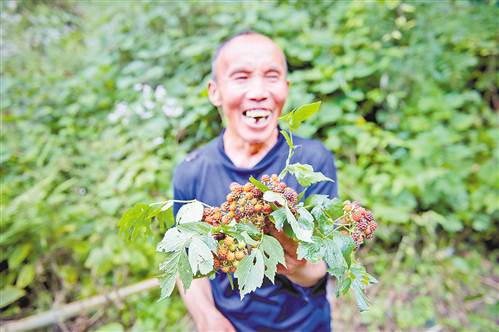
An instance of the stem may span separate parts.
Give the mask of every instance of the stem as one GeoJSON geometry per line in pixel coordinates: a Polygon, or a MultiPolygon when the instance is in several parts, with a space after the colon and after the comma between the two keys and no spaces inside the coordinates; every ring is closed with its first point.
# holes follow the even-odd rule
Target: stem
{"type": "MultiPolygon", "coordinates": [[[[170,200],[177,203],[189,203],[198,202],[205,206],[209,208],[211,208],[213,207],[203,202],[199,201],[195,199],[191,199],[193,200],[170,200]]],[[[155,204],[154,202],[153,204],[155,204]]]]}
{"type": "Polygon", "coordinates": [[[287,169],[290,163],[291,158],[294,152],[294,148],[293,135],[291,131],[290,130],[288,131],[291,144],[289,147],[288,154],[285,167],[284,168],[279,175],[279,178],[282,180],[286,174],[287,173],[287,169]]]}

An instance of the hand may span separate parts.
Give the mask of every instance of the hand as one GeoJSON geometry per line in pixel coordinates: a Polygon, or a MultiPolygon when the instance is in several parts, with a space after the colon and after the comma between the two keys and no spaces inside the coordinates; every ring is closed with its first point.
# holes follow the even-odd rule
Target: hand
{"type": "Polygon", "coordinates": [[[277,267],[277,272],[285,276],[293,282],[303,287],[312,287],[327,274],[327,267],[324,262],[312,263],[303,259],[299,260],[296,253],[298,247],[298,243],[281,231],[277,231],[274,224],[270,223],[265,225],[265,232],[277,239],[280,243],[284,250],[286,265],[286,267],[280,264],[277,267]]]}
{"type": "Polygon", "coordinates": [[[204,315],[195,320],[196,328],[197,332],[236,332],[234,327],[227,318],[220,313],[216,308],[211,310],[207,310],[204,315]]]}
{"type": "Polygon", "coordinates": [[[298,247],[298,243],[281,231],[278,231],[272,223],[269,223],[266,227],[266,232],[270,235],[277,239],[280,243],[284,250],[284,256],[286,263],[286,268],[281,263],[277,267],[277,273],[285,275],[289,277],[296,273],[301,268],[306,265],[306,261],[303,259],[299,260],[296,253],[298,247]]]}

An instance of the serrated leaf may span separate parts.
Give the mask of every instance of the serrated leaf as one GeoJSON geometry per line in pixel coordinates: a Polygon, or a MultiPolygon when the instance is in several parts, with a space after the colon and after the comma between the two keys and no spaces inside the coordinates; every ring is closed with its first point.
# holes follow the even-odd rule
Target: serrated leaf
{"type": "Polygon", "coordinates": [[[309,229],[313,231],[314,223],[314,218],[312,214],[307,210],[303,207],[298,207],[297,211],[299,215],[298,221],[305,229],[309,229]]]}
{"type": "Polygon", "coordinates": [[[153,207],[159,203],[151,204],[149,204],[150,209],[148,213],[147,218],[151,218],[155,217],[160,213],[166,211],[172,207],[173,205],[173,201],[171,200],[169,201],[167,201],[159,205],[159,206],[155,208],[153,207]]]}
{"type": "Polygon", "coordinates": [[[249,181],[254,185],[261,191],[265,193],[265,192],[271,190],[268,187],[258,180],[252,176],[250,176],[249,181]]]}
{"type": "Polygon", "coordinates": [[[205,235],[209,234],[212,228],[209,224],[202,222],[196,221],[198,222],[191,222],[180,224],[176,227],[179,231],[192,234],[205,235]]]}
{"type": "Polygon", "coordinates": [[[331,217],[335,220],[343,215],[343,202],[341,201],[337,198],[332,198],[334,199],[328,199],[323,202],[324,209],[328,214],[331,217]]]}
{"type": "Polygon", "coordinates": [[[241,233],[241,237],[244,242],[249,245],[253,246],[257,246],[258,244],[259,243],[252,238],[251,239],[250,235],[245,231],[241,233]]]}
{"type": "Polygon", "coordinates": [[[296,164],[291,164],[287,166],[287,170],[296,177],[297,181],[299,182],[301,186],[306,187],[310,186],[312,184],[323,181],[328,181],[335,182],[326,176],[319,172],[314,172],[313,167],[307,164],[294,163],[296,164]]]}
{"type": "Polygon", "coordinates": [[[313,233],[313,229],[308,228],[305,228],[306,226],[299,223],[298,222],[293,214],[287,206],[285,208],[286,216],[287,220],[291,227],[297,239],[301,241],[309,242],[313,241],[311,239],[313,233]]]}
{"type": "Polygon", "coordinates": [[[186,253],[183,249],[180,254],[180,256],[178,268],[178,273],[184,287],[185,292],[188,288],[189,288],[193,279],[193,275],[191,267],[186,253]]]}
{"type": "Polygon", "coordinates": [[[178,251],[184,248],[189,238],[190,237],[185,234],[180,233],[177,228],[170,228],[165,234],[162,240],[158,244],[155,251],[162,252],[169,252],[178,251]]]}
{"type": "Polygon", "coordinates": [[[312,242],[299,242],[297,250],[297,259],[305,259],[312,262],[316,263],[322,260],[325,253],[325,248],[322,244],[320,238],[313,236],[312,238],[312,242]]]}
{"type": "Polygon", "coordinates": [[[163,300],[170,296],[175,286],[176,276],[176,274],[167,273],[158,278],[161,290],[160,300],[159,298],[158,302],[163,300]]]}
{"type": "Polygon", "coordinates": [[[253,291],[262,285],[264,276],[264,260],[262,252],[258,248],[254,248],[250,254],[241,260],[236,271],[234,275],[238,279],[238,283],[240,294],[241,299],[247,294],[253,291]]]}
{"type": "Polygon", "coordinates": [[[176,276],[178,269],[180,258],[182,253],[186,253],[184,249],[173,252],[167,253],[166,258],[160,265],[159,269],[164,272],[158,279],[160,284],[161,292],[160,299],[157,301],[161,301],[166,298],[170,296],[175,286],[176,276]]]}
{"type": "Polygon", "coordinates": [[[359,264],[353,264],[351,268],[351,288],[353,289],[355,297],[359,311],[364,311],[368,310],[369,306],[369,301],[365,293],[365,289],[369,284],[369,276],[363,267],[359,264]]]}
{"type": "Polygon", "coordinates": [[[178,225],[186,223],[200,221],[202,220],[203,212],[204,209],[202,204],[198,201],[194,201],[194,202],[183,205],[179,210],[177,214],[176,220],[178,225]]]}
{"type": "Polygon", "coordinates": [[[288,122],[291,131],[296,131],[300,127],[301,123],[317,112],[320,108],[321,102],[320,101],[312,103],[301,105],[300,107],[285,115],[279,118],[280,120],[288,122]]]}
{"type": "Polygon", "coordinates": [[[198,270],[202,274],[206,274],[210,272],[213,268],[214,261],[213,260],[213,256],[210,248],[200,239],[196,237],[193,237],[189,246],[189,261],[193,274],[197,274],[198,270]]]}
{"type": "Polygon", "coordinates": [[[275,203],[277,202],[280,206],[285,206],[287,201],[286,200],[282,194],[274,192],[269,190],[270,191],[266,191],[263,196],[263,199],[268,202],[275,203]]]}
{"type": "Polygon", "coordinates": [[[332,240],[334,244],[338,247],[342,254],[343,258],[344,258],[347,265],[347,268],[350,268],[351,264],[351,260],[352,252],[355,247],[355,244],[353,240],[350,236],[344,235],[339,232],[335,231],[334,236],[332,240]]]}
{"type": "Polygon", "coordinates": [[[313,194],[308,197],[307,198],[305,202],[305,207],[309,209],[313,208],[317,206],[323,206],[326,200],[327,201],[329,199],[327,195],[317,194],[313,194]]]}
{"type": "Polygon", "coordinates": [[[340,249],[333,240],[329,239],[325,239],[322,243],[324,245],[325,251],[324,256],[324,260],[328,266],[328,271],[334,276],[338,278],[342,276],[346,272],[347,268],[347,264],[340,249]]]}
{"type": "Polygon", "coordinates": [[[284,251],[281,245],[278,240],[271,236],[267,235],[263,235],[260,247],[263,253],[264,263],[266,268],[264,273],[274,284],[274,279],[276,271],[276,267],[278,263],[285,265],[284,251]]]}
{"type": "Polygon", "coordinates": [[[9,285],[4,288],[0,291],[0,308],[1,308],[5,307],[14,302],[25,295],[27,293],[22,289],[20,289],[9,285]]]}
{"type": "Polygon", "coordinates": [[[123,215],[118,223],[120,234],[124,236],[127,241],[132,241],[136,239],[141,234],[148,234],[150,231],[149,224],[150,226],[150,221],[147,217],[151,209],[150,205],[139,203],[133,207],[127,210],[123,215]]]}
{"type": "Polygon", "coordinates": [[[280,208],[272,212],[270,215],[274,220],[275,226],[278,231],[281,231],[284,225],[284,223],[287,219],[287,215],[286,212],[285,207],[281,208],[280,208]]]}

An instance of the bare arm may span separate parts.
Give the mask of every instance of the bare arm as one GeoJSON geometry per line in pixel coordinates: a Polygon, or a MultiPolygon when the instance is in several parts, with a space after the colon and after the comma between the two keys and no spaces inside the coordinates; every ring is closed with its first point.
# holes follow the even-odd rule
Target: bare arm
{"type": "Polygon", "coordinates": [[[187,292],[185,292],[182,284],[177,275],[177,285],[179,289],[179,292],[185,304],[195,323],[197,332],[221,331],[226,332],[236,332],[233,326],[227,318],[225,318],[215,306],[211,291],[211,287],[207,278],[194,279],[191,284],[187,292]]]}

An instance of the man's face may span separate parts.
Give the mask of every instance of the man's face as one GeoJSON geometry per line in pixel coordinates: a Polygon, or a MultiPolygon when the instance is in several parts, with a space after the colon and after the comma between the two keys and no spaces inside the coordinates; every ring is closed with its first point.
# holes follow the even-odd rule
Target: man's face
{"type": "Polygon", "coordinates": [[[277,120],[280,115],[288,93],[288,83],[286,79],[286,71],[284,55],[277,45],[269,39],[259,35],[247,35],[238,37],[225,46],[220,53],[216,65],[216,82],[210,80],[209,87],[209,96],[212,103],[217,107],[221,107],[227,119],[227,130],[249,143],[262,143],[270,139],[277,125],[277,120]]]}

